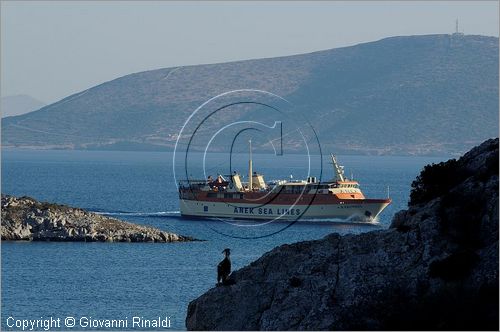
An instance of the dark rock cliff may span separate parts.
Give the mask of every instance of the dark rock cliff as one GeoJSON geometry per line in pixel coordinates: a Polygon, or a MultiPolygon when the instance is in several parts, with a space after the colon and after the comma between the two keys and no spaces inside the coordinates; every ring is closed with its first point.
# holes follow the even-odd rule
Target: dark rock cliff
{"type": "Polygon", "coordinates": [[[80,209],[62,205],[40,202],[28,197],[17,198],[12,196],[2,195],[1,202],[1,240],[51,241],[75,241],[98,242],[165,242],[188,241],[193,240],[192,238],[166,232],[150,227],[142,226],[103,216],[80,209]]]}
{"type": "Polygon", "coordinates": [[[498,330],[499,291],[498,234],[498,139],[486,141],[466,154],[460,159],[426,167],[414,182],[408,209],[396,214],[389,229],[357,235],[345,235],[331,234],[323,239],[281,246],[263,255],[260,259],[233,273],[234,285],[214,288],[189,304],[186,325],[189,330],[382,330],[444,329],[498,330]]]}

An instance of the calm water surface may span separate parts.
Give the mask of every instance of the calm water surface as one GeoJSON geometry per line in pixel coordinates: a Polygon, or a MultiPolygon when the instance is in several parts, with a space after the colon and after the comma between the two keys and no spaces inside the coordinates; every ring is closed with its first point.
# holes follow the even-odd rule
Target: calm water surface
{"type": "MultiPolygon", "coordinates": [[[[442,161],[446,158],[338,156],[340,163],[345,165],[347,176],[352,171],[367,197],[386,197],[388,185],[393,203],[381,215],[378,223],[370,224],[322,222],[299,222],[292,225],[281,221],[258,227],[239,227],[215,220],[205,221],[180,218],[175,182],[173,177],[171,153],[126,152],[36,151],[2,151],[2,193],[20,196],[27,195],[40,200],[72,205],[115,217],[206,240],[201,242],[162,244],[148,243],[23,243],[3,242],[1,246],[2,272],[1,296],[2,328],[7,329],[6,318],[10,316],[20,319],[36,319],[42,317],[91,316],[98,319],[129,319],[133,316],[141,316],[148,319],[169,316],[173,329],[184,329],[187,304],[213,286],[216,281],[215,265],[222,259],[221,251],[227,247],[232,249],[233,269],[241,268],[280,244],[320,238],[331,233],[359,233],[387,228],[394,213],[406,207],[411,182],[425,164],[442,161]]],[[[303,156],[293,155],[283,156],[284,162],[279,165],[269,160],[268,156],[255,154],[254,159],[254,170],[264,173],[267,179],[288,178],[292,173],[296,179],[302,176],[303,156]]],[[[207,169],[216,175],[216,169],[225,163],[223,156],[213,155],[207,161],[207,169]]],[[[236,168],[245,172],[246,156],[234,161],[236,168]]],[[[332,177],[331,166],[324,160],[323,173],[327,179],[332,177]]],[[[316,165],[311,172],[319,171],[316,165]]]]}

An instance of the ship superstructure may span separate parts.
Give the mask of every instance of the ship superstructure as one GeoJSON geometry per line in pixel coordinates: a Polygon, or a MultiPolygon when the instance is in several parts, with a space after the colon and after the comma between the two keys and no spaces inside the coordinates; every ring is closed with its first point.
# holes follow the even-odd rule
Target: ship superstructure
{"type": "Polygon", "coordinates": [[[366,198],[361,190],[358,182],[345,176],[343,166],[339,165],[335,156],[330,155],[334,176],[330,181],[322,182],[312,175],[305,180],[281,180],[265,182],[263,175],[253,171],[251,145],[250,141],[249,172],[248,181],[244,182],[241,175],[236,172],[228,176],[219,175],[214,178],[210,176],[205,180],[187,180],[179,183],[180,212],[183,216],[204,217],[211,218],[262,219],[340,219],[360,218],[364,220],[374,220],[391,202],[391,198],[375,199],[366,198]]]}

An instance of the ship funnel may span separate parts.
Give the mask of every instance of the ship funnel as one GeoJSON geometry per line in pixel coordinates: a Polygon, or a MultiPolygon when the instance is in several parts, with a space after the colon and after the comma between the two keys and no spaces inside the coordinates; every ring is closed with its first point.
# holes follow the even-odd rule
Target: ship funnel
{"type": "Polygon", "coordinates": [[[335,180],[343,182],[345,180],[343,166],[340,166],[337,162],[335,155],[331,154],[331,158],[333,166],[333,168],[335,176],[335,180]]]}
{"type": "Polygon", "coordinates": [[[249,140],[249,161],[248,180],[248,187],[251,192],[253,188],[253,178],[252,159],[252,149],[251,140],[249,140]]]}

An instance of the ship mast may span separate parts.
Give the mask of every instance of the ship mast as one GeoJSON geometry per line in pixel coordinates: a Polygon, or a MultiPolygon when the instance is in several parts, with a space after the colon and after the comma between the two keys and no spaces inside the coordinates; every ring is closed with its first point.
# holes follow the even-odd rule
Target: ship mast
{"type": "Polygon", "coordinates": [[[344,176],[344,171],[342,166],[338,165],[336,158],[333,154],[331,154],[331,158],[333,166],[335,177],[336,180],[341,182],[345,181],[344,176]]]}
{"type": "Polygon", "coordinates": [[[253,179],[252,160],[252,151],[251,138],[249,141],[249,160],[248,183],[249,191],[252,191],[253,187],[253,179]]]}

